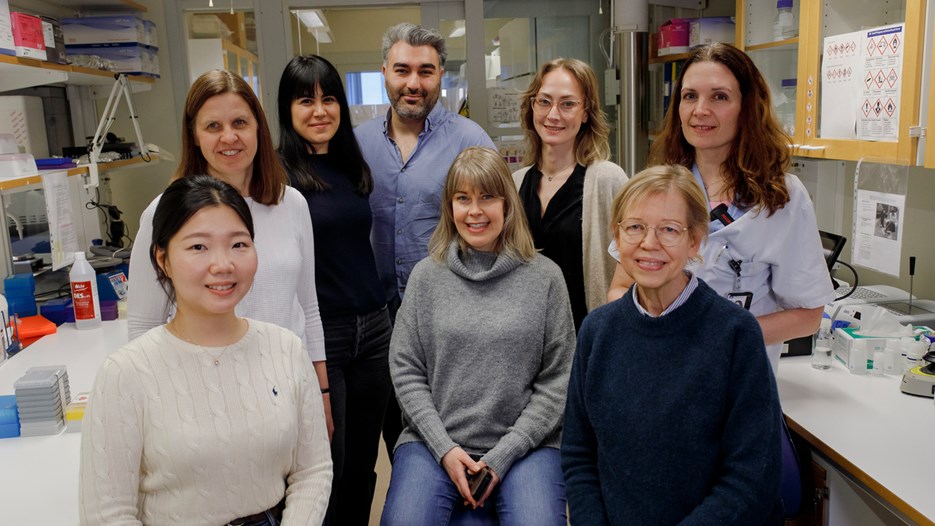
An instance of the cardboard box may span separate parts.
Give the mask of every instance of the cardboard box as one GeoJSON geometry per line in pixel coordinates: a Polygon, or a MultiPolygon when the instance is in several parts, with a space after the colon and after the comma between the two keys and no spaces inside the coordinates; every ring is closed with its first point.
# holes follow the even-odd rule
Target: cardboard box
{"type": "Polygon", "coordinates": [[[45,61],[47,57],[45,46],[41,19],[38,17],[18,12],[12,12],[11,17],[14,44],[16,56],[36,59],[45,61]]]}
{"type": "Polygon", "coordinates": [[[13,37],[13,32],[8,0],[0,0],[0,54],[15,56],[15,45],[13,37]]]}
{"type": "MultiPolygon", "coordinates": [[[[860,329],[858,328],[845,327],[835,329],[834,336],[833,357],[847,368],[849,364],[850,352],[856,345],[864,346],[867,350],[868,359],[872,359],[874,351],[883,351],[888,341],[895,338],[880,336],[867,336],[856,334],[860,329]]],[[[926,326],[914,326],[913,331],[914,337],[918,338],[921,334],[931,333],[932,329],[926,326]]]]}
{"type": "Polygon", "coordinates": [[[689,44],[691,48],[717,42],[733,44],[735,41],[735,24],[731,17],[711,17],[691,20],[690,27],[689,44]]]}
{"type": "Polygon", "coordinates": [[[56,19],[45,17],[41,17],[43,28],[44,42],[46,47],[47,57],[47,61],[62,64],[67,64],[65,53],[64,39],[60,23],[56,19]]]}
{"type": "Polygon", "coordinates": [[[147,42],[146,32],[143,19],[129,14],[123,16],[108,16],[72,18],[63,18],[61,22],[66,46],[107,43],[143,43],[147,42]]]}
{"type": "Polygon", "coordinates": [[[689,52],[689,43],[690,19],[679,18],[675,18],[667,21],[662,24],[659,29],[660,38],[659,43],[659,56],[665,55],[689,52]]]}

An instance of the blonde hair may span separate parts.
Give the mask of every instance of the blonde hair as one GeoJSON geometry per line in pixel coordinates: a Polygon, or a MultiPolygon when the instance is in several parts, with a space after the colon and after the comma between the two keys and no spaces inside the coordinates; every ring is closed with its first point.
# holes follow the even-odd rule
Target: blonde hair
{"type": "Polygon", "coordinates": [[[617,224],[624,219],[627,212],[637,204],[652,196],[666,193],[671,190],[678,192],[684,199],[688,209],[687,228],[693,241],[703,241],[708,234],[709,215],[704,194],[689,170],[681,165],[657,165],[645,169],[634,176],[624,185],[615,197],[612,206],[612,220],[609,226],[614,238],[617,224]]]}
{"type": "Polygon", "coordinates": [[[449,169],[441,197],[441,218],[429,242],[429,254],[437,262],[444,263],[449,245],[454,239],[458,239],[462,251],[466,251],[469,246],[458,233],[453,214],[453,199],[456,193],[471,189],[482,191],[503,199],[504,212],[504,221],[502,230],[497,240],[495,252],[506,254],[527,262],[533,259],[536,252],[521,201],[508,167],[497,151],[483,147],[469,147],[462,151],[456,158],[449,169]]]}
{"type": "Polygon", "coordinates": [[[596,76],[592,68],[586,62],[576,59],[557,58],[542,65],[527,89],[521,95],[520,119],[528,145],[525,161],[527,165],[537,165],[541,160],[542,141],[535,129],[533,112],[531,99],[537,95],[542,86],[545,75],[560,68],[568,71],[576,80],[584,96],[583,105],[588,117],[586,122],[582,123],[575,140],[575,157],[578,164],[587,167],[595,162],[610,159],[609,127],[601,104],[596,76]]]}

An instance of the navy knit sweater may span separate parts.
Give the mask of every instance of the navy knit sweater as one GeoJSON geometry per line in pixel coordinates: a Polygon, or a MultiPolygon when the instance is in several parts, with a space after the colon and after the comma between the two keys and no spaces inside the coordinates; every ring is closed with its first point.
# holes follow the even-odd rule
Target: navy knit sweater
{"type": "Polygon", "coordinates": [[[562,459],[571,523],[591,526],[606,524],[649,525],[762,524],[778,502],[780,474],[780,404],[760,331],[754,316],[721,297],[702,281],[686,303],[664,317],[654,318],[638,313],[630,292],[620,300],[595,310],[586,318],[580,332],[569,385],[562,445],[562,459]]]}

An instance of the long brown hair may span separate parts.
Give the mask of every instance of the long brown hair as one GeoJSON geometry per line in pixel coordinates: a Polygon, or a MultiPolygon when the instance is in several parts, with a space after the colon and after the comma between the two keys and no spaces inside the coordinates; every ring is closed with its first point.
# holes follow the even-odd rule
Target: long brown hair
{"type": "Polygon", "coordinates": [[[206,101],[212,97],[228,93],[239,94],[250,108],[257,123],[257,150],[253,164],[253,172],[250,180],[249,194],[255,201],[267,205],[278,204],[284,193],[288,179],[280,163],[271,139],[270,131],[265,115],[258,99],[249,85],[238,75],[226,70],[211,70],[198,77],[191,86],[187,95],[183,114],[182,157],[178,167],[173,177],[173,181],[184,177],[207,174],[208,164],[194,138],[194,128],[196,115],[206,101]]]}
{"type": "Polygon", "coordinates": [[[709,61],[719,63],[731,71],[739,85],[741,96],[741,108],[737,123],[737,133],[723,166],[736,203],[745,208],[760,207],[766,209],[769,216],[789,202],[789,193],[783,180],[792,158],[788,146],[792,141],[784,132],[773,114],[768,85],[751,59],[743,52],[728,44],[716,43],[694,49],[686,60],[672,91],[672,96],[662,131],[656,136],[649,154],[648,165],[663,164],[679,164],[688,168],[693,166],[695,154],[694,147],[688,143],[682,132],[679,110],[683,80],[686,73],[694,63],[709,61]]]}
{"type": "Polygon", "coordinates": [[[531,99],[537,95],[542,86],[545,75],[557,69],[563,69],[569,72],[577,81],[582,90],[584,97],[583,104],[588,116],[586,122],[582,123],[575,141],[575,155],[577,164],[587,167],[597,161],[608,160],[610,156],[609,138],[609,126],[601,106],[597,80],[593,69],[586,63],[577,59],[557,58],[542,65],[527,89],[521,95],[520,119],[528,145],[525,161],[529,165],[537,165],[541,160],[542,141],[535,129],[531,99]]]}

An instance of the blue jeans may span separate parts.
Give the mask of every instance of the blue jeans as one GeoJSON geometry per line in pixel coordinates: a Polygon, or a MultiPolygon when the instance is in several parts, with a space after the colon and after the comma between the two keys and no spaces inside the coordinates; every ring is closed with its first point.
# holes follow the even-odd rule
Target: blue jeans
{"type": "Polygon", "coordinates": [[[334,476],[326,523],[330,525],[341,526],[367,525],[376,479],[374,470],[379,448],[379,440],[387,401],[391,394],[391,383],[388,360],[388,351],[392,329],[387,309],[384,307],[363,315],[335,316],[322,315],[334,432],[331,444],[334,476]]]}
{"type": "Polygon", "coordinates": [[[464,506],[462,497],[442,466],[435,460],[423,442],[409,442],[396,449],[390,484],[380,526],[393,526],[467,524],[499,524],[505,526],[547,525],[567,526],[563,476],[561,471],[559,450],[555,448],[537,448],[514,463],[509,471],[495,488],[484,507],[473,510],[464,506]]]}

